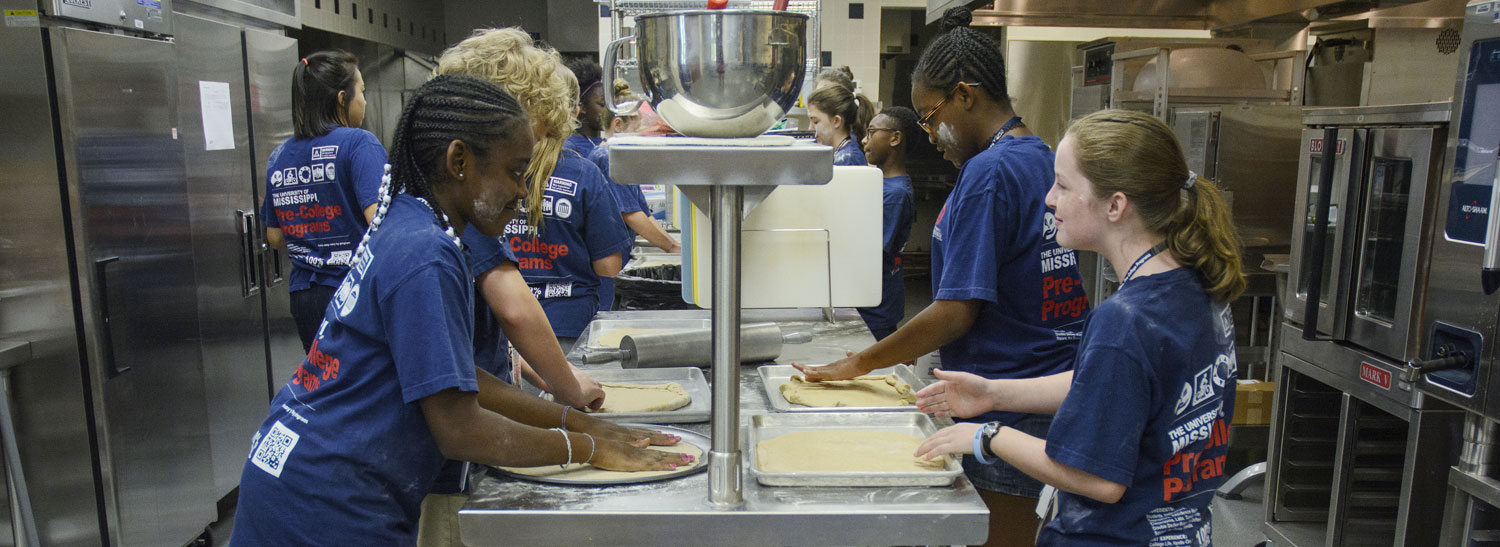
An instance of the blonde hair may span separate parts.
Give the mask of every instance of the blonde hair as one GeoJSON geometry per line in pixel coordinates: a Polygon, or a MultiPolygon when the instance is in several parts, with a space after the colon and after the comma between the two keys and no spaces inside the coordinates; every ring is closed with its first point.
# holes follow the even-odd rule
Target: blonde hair
{"type": "Polygon", "coordinates": [[[1075,120],[1064,136],[1074,138],[1078,161],[1083,173],[1094,185],[1096,197],[1103,199],[1117,192],[1123,193],[1137,208],[1148,230],[1165,235],[1168,249],[1178,261],[1197,270],[1204,277],[1208,293],[1225,302],[1234,300],[1245,290],[1246,280],[1242,272],[1240,242],[1227,204],[1219,189],[1209,180],[1190,174],[1176,136],[1165,123],[1146,113],[1116,109],[1096,112],[1075,120]]]}
{"type": "MultiPolygon", "coordinates": [[[[579,104],[577,81],[572,72],[564,67],[560,55],[553,49],[534,45],[530,35],[518,27],[498,29],[478,29],[473,35],[443,52],[438,61],[437,74],[459,74],[478,77],[502,88],[514,96],[527,111],[533,123],[546,129],[543,137],[537,140],[531,162],[525,174],[528,184],[527,201],[532,204],[539,203],[562,152],[564,142],[578,125],[574,114],[579,104]]],[[[531,206],[528,211],[528,224],[539,229],[542,222],[541,207],[531,206]]]]}

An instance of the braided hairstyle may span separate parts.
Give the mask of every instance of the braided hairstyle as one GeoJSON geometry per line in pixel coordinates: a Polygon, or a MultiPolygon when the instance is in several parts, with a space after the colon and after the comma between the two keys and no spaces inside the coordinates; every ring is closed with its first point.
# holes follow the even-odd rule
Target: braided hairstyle
{"type": "Polygon", "coordinates": [[[964,7],[953,7],[945,12],[941,21],[945,32],[926,48],[912,74],[912,82],[943,93],[949,93],[959,82],[976,83],[987,94],[1002,106],[1009,108],[1010,102],[1005,74],[1004,60],[997,42],[989,36],[969,28],[973,15],[964,7]]]}
{"type": "Polygon", "coordinates": [[[841,85],[830,85],[814,91],[808,98],[808,103],[830,116],[842,116],[845,128],[853,134],[852,139],[856,144],[863,140],[868,123],[874,117],[872,104],[869,99],[841,85]]]}
{"type": "MultiPolygon", "coordinates": [[[[365,239],[378,228],[386,213],[393,195],[404,192],[420,199],[432,200],[434,184],[447,183],[446,177],[441,177],[442,162],[452,141],[460,140],[479,158],[486,158],[492,144],[511,137],[514,131],[530,131],[526,114],[514,97],[497,87],[482,80],[466,76],[439,75],[420,86],[408,101],[398,121],[386,177],[380,190],[381,202],[365,239]]],[[[440,224],[452,234],[452,228],[445,214],[434,211],[440,224]]]]}
{"type": "Polygon", "coordinates": [[[293,124],[295,138],[308,139],[328,134],[333,128],[347,124],[347,112],[337,96],[344,91],[347,99],[352,101],[355,91],[355,75],[358,69],[358,59],[351,53],[336,48],[313,53],[297,61],[294,66],[292,88],[293,124]]]}

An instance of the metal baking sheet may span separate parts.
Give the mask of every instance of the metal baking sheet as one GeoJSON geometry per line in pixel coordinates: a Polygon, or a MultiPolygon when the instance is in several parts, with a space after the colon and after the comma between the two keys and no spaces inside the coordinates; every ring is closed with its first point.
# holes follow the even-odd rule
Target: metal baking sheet
{"type": "Polygon", "coordinates": [[[711,412],[711,391],[702,370],[695,367],[675,367],[669,368],[615,369],[583,369],[594,379],[602,383],[657,384],[676,382],[680,384],[692,399],[687,406],[669,411],[610,413],[594,413],[589,415],[599,418],[618,422],[623,421],[658,424],[669,423],[693,423],[708,422],[711,412]]]}
{"type": "Polygon", "coordinates": [[[599,339],[601,335],[609,331],[620,329],[631,329],[676,330],[705,329],[710,328],[710,321],[706,319],[640,319],[622,320],[601,319],[591,322],[575,345],[589,348],[612,349],[618,346],[599,346],[595,341],[599,339]]]}
{"type": "MultiPolygon", "coordinates": [[[[916,405],[890,406],[856,406],[834,407],[816,407],[792,403],[786,400],[780,390],[780,386],[789,383],[792,377],[802,374],[791,365],[764,365],[757,370],[764,386],[764,391],[772,409],[777,412],[839,412],[862,411],[902,412],[917,411],[916,405]]],[[[882,376],[894,373],[898,378],[911,386],[914,392],[923,388],[927,383],[918,378],[912,367],[902,364],[891,367],[877,369],[866,374],[868,376],[882,376]]]]}
{"type": "MultiPolygon", "coordinates": [[[[839,487],[878,486],[949,486],[963,472],[958,458],[950,458],[943,470],[926,472],[767,472],[760,469],[756,452],[759,442],[793,432],[831,430],[863,430],[904,433],[926,438],[936,432],[938,427],[928,415],[914,412],[892,413],[842,412],[838,413],[802,414],[766,414],[753,416],[747,432],[748,443],[746,449],[752,472],[760,484],[771,486],[818,486],[839,487]]],[[[851,452],[857,451],[857,447],[850,447],[851,452]]]]}
{"type": "Polygon", "coordinates": [[[630,484],[662,481],[698,473],[707,470],[707,456],[711,449],[711,441],[707,436],[685,429],[669,426],[660,426],[641,424],[621,424],[629,426],[653,429],[681,437],[680,443],[688,443],[702,450],[704,455],[698,459],[692,467],[657,476],[647,477],[623,477],[616,479],[573,479],[553,477],[540,477],[513,473],[503,468],[495,467],[496,471],[511,477],[527,481],[580,486],[630,484]]]}

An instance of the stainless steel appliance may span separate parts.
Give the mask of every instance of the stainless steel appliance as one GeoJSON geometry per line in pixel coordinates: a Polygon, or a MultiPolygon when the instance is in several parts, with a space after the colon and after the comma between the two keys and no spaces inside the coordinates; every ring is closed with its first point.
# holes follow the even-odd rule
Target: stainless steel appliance
{"type": "Polygon", "coordinates": [[[1447,139],[1447,158],[1436,199],[1437,224],[1434,235],[1427,311],[1420,326],[1425,339],[1420,353],[1423,369],[1453,367],[1425,374],[1421,390],[1470,410],[1464,429],[1462,454],[1457,466],[1445,471],[1450,490],[1442,533],[1444,545],[1495,545],[1500,529],[1500,479],[1494,471],[1494,446],[1500,413],[1500,391],[1495,384],[1496,337],[1500,335],[1500,294],[1494,294],[1494,262],[1500,249],[1500,216],[1493,214],[1496,203],[1497,152],[1500,148],[1500,0],[1468,2],[1459,48],[1459,67],[1453,106],[1453,128],[1447,139]]]}
{"type": "MultiPolygon", "coordinates": [[[[636,41],[644,91],[655,110],[675,129],[684,135],[704,137],[754,137],[780,121],[802,94],[808,15],[793,12],[749,10],[699,10],[655,13],[635,17],[637,35],[612,41],[603,58],[605,74],[612,79],[621,44],[636,41]]],[[[605,88],[606,106],[616,110],[612,88],[605,88]]]]}
{"type": "Polygon", "coordinates": [[[1406,363],[1416,358],[1425,336],[1420,332],[1436,216],[1434,207],[1450,110],[1448,102],[1377,107],[1308,109],[1304,116],[1291,244],[1291,272],[1284,290],[1285,313],[1280,336],[1279,374],[1266,481],[1265,532],[1278,545],[1349,545],[1353,544],[1436,545],[1431,530],[1440,524],[1440,515],[1432,509],[1444,495],[1443,470],[1458,458],[1454,446],[1464,413],[1417,388],[1406,363]]]}
{"type": "MultiPolygon", "coordinates": [[[[41,3],[47,8],[47,13],[56,16],[158,34],[171,34],[173,30],[172,25],[172,0],[45,0],[41,3]]],[[[36,7],[36,2],[27,2],[32,10],[36,7]]]]}

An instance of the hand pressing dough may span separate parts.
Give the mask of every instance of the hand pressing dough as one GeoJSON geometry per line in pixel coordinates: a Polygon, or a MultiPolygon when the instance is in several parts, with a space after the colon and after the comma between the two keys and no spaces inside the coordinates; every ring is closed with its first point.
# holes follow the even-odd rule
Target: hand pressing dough
{"type": "Polygon", "coordinates": [[[671,382],[663,384],[637,384],[601,383],[605,396],[605,402],[599,410],[590,412],[607,413],[624,413],[670,411],[686,406],[691,402],[691,397],[679,383],[671,382]]]}
{"type": "MultiPolygon", "coordinates": [[[[575,481],[581,483],[587,483],[625,479],[645,479],[679,472],[685,469],[699,466],[706,462],[701,448],[686,442],[680,442],[676,445],[668,446],[649,446],[653,450],[667,452],[682,453],[694,456],[694,460],[686,467],[680,466],[676,469],[660,471],[638,471],[628,472],[604,470],[585,463],[575,463],[560,467],[556,465],[533,467],[499,467],[501,469],[514,474],[557,480],[575,481]]],[[[584,454],[579,456],[588,457],[584,454]]]]}
{"type": "Polygon", "coordinates": [[[603,347],[619,347],[624,336],[633,336],[645,334],[654,334],[671,332],[675,329],[628,328],[609,329],[601,332],[598,339],[591,342],[591,345],[603,347]]]}
{"type": "Polygon", "coordinates": [[[947,456],[926,461],[913,456],[924,439],[906,433],[866,430],[820,430],[788,433],[756,444],[756,467],[763,472],[927,472],[944,470],[947,464],[947,456]]]}
{"type": "Polygon", "coordinates": [[[780,386],[780,391],[788,402],[815,407],[862,407],[907,406],[915,403],[916,398],[909,385],[897,378],[894,373],[883,376],[862,376],[847,380],[810,382],[801,376],[793,376],[790,382],[780,386]]]}

